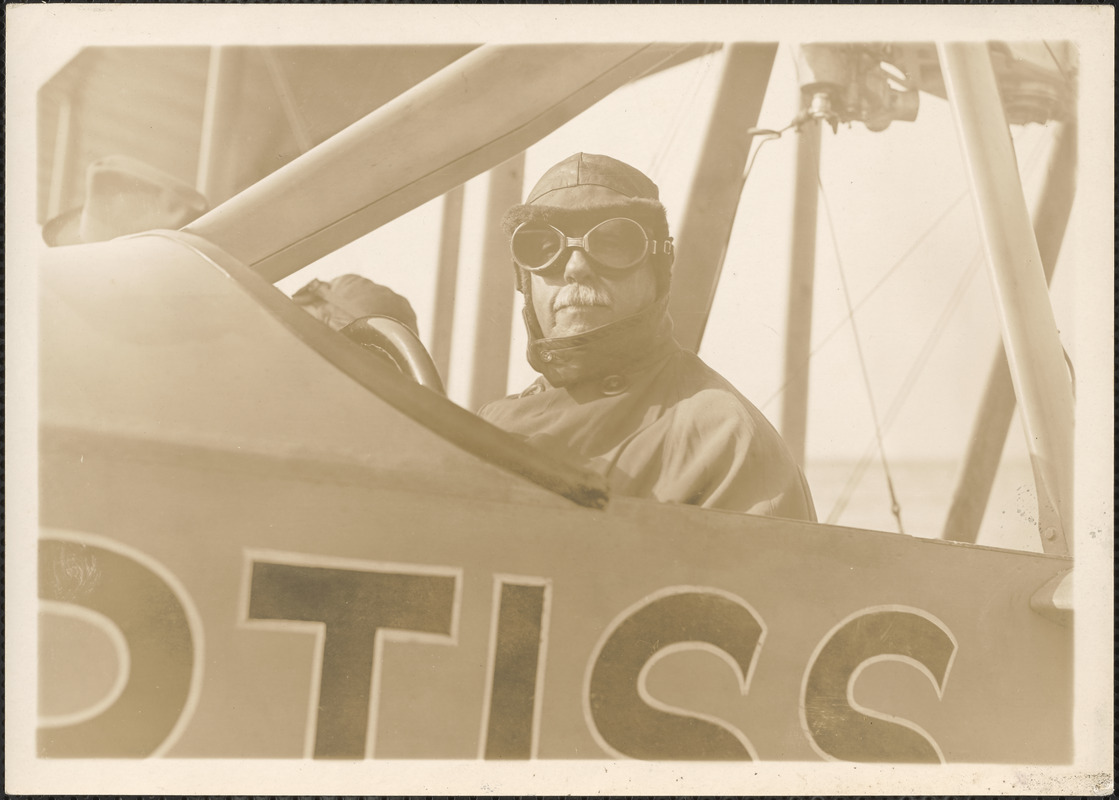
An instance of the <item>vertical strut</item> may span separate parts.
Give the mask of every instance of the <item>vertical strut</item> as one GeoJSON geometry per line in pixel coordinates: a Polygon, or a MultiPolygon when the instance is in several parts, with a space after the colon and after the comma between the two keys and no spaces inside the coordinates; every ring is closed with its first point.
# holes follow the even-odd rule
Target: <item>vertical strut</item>
{"type": "MultiPolygon", "coordinates": [[[[941,538],[972,543],[976,543],[1015,407],[1014,391],[1004,348],[1000,342],[992,362],[980,408],[975,420],[963,466],[941,538]]],[[[1057,123],[1042,191],[1033,216],[1033,223],[1046,280],[1051,281],[1069,218],[1075,192],[1077,161],[1077,134],[1075,122],[1057,123]]]]}
{"type": "Polygon", "coordinates": [[[1052,310],[1041,259],[1018,174],[1013,148],[986,43],[939,43],[938,52],[975,202],[1001,322],[1003,339],[1015,393],[1021,409],[1038,495],[1039,525],[1046,553],[1071,553],[1073,438],[1074,410],[1071,383],[1052,310]]]}
{"type": "Polygon", "coordinates": [[[522,152],[490,171],[486,218],[486,230],[483,248],[474,343],[473,369],[468,408],[478,409],[485,403],[506,395],[508,383],[511,331],[515,294],[514,277],[507,239],[501,227],[501,219],[510,207],[521,202],[524,182],[525,153],[522,152]]]}
{"type": "Polygon", "coordinates": [[[436,290],[433,312],[431,348],[432,359],[443,380],[444,384],[448,386],[449,378],[451,343],[453,334],[464,197],[464,186],[458,185],[446,192],[443,199],[443,209],[436,280],[436,290]]]}
{"type": "Polygon", "coordinates": [[[233,175],[229,162],[231,146],[234,140],[234,126],[236,119],[244,55],[240,48],[224,46],[210,48],[210,54],[196,177],[196,188],[209,202],[211,206],[216,206],[234,194],[233,175]]]}
{"type": "Polygon", "coordinates": [[[804,467],[806,438],[808,397],[817,219],[819,190],[818,177],[821,127],[818,118],[808,117],[798,131],[794,189],[793,220],[790,248],[789,292],[785,347],[785,391],[783,397],[781,424],[782,437],[799,465],[804,467]]]}

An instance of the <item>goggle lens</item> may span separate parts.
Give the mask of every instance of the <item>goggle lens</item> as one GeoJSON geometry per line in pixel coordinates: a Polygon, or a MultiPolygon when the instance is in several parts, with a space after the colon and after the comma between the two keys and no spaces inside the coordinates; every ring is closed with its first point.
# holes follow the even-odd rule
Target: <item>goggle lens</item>
{"type": "Polygon", "coordinates": [[[586,251],[597,262],[614,269],[625,269],[634,266],[644,258],[649,242],[644,230],[637,222],[622,218],[618,218],[605,221],[587,233],[584,238],[586,251]]]}
{"type": "Polygon", "coordinates": [[[514,260],[519,266],[530,271],[542,271],[551,266],[565,250],[571,247],[580,247],[597,263],[610,269],[624,270],[637,266],[644,258],[649,248],[650,242],[643,228],[636,222],[627,218],[613,218],[596,225],[581,238],[568,236],[554,227],[530,223],[523,224],[515,231],[511,240],[511,249],[514,260]]]}
{"type": "Polygon", "coordinates": [[[530,270],[541,269],[551,264],[557,257],[563,248],[563,236],[553,228],[530,228],[521,226],[514,234],[511,241],[513,259],[521,266],[530,270]]]}

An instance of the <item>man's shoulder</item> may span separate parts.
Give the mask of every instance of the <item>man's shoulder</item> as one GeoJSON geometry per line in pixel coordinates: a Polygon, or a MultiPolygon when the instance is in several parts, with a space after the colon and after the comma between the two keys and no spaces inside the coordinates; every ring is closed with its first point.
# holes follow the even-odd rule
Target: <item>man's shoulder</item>
{"type": "Polygon", "coordinates": [[[706,397],[717,398],[716,402],[737,403],[754,410],[753,405],[733,384],[694,353],[681,349],[672,358],[672,377],[684,393],[691,395],[702,394],[706,397]]]}
{"type": "Polygon", "coordinates": [[[692,352],[681,350],[673,359],[671,378],[675,384],[677,399],[673,405],[677,416],[691,425],[708,428],[712,427],[732,425],[751,432],[772,427],[761,411],[724,377],[692,352]]]}

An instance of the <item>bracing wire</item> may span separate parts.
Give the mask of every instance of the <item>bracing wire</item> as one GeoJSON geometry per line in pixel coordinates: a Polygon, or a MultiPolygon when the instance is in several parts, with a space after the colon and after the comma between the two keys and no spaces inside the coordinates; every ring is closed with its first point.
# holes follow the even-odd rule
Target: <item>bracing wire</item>
{"type": "MultiPolygon", "coordinates": [[[[855,304],[853,309],[855,313],[870,300],[898,270],[936,230],[971,192],[965,188],[945,209],[917,238],[907,250],[889,266],[882,276],[855,304]]],[[[812,358],[837,334],[844,329],[851,317],[845,316],[836,323],[813,347],[804,361],[788,373],[785,381],[760,406],[764,412],[784,392],[793,381],[798,380],[809,367],[812,358]]],[[[1032,172],[1044,147],[1045,139],[1038,139],[1026,160],[1025,171],[1032,172]]]]}
{"type": "Polygon", "coordinates": [[[864,386],[866,391],[872,417],[879,452],[891,501],[891,510],[897,520],[898,532],[904,534],[904,528],[901,516],[901,509],[896,493],[885,450],[881,426],[859,334],[842,259],[840,253],[829,202],[818,169],[817,180],[820,191],[820,196],[839,273],[844,297],[847,308],[864,386]]]}
{"type": "Polygon", "coordinates": [[[307,124],[292,94],[290,85],[284,75],[283,70],[275,53],[271,48],[265,47],[260,51],[290,130],[301,152],[304,153],[311,149],[315,144],[310,135],[307,124]]]}
{"type": "MultiPolygon", "coordinates": [[[[875,428],[874,435],[856,469],[849,479],[826,522],[833,524],[844,509],[876,449],[880,454],[891,501],[891,510],[897,521],[899,532],[904,533],[900,507],[884,449],[883,432],[893,421],[924,368],[952,313],[960,303],[977,269],[979,253],[975,256],[962,276],[951,299],[938,320],[885,416],[883,423],[879,420],[855,318],[855,311],[874,295],[918,247],[970,193],[966,190],[953,200],[949,206],[856,304],[852,305],[830,207],[817,165],[817,179],[847,308],[847,315],[810,352],[802,365],[798,365],[795,374],[789,373],[785,382],[763,405],[763,410],[807,369],[811,358],[849,321],[852,328],[864,384],[866,389],[875,428]]],[[[798,124],[799,118],[781,131],[751,130],[752,134],[765,136],[748,163],[742,179],[743,185],[763,144],[798,124]]],[[[1068,78],[1051,48],[1044,43],[1064,79],[1068,78]]],[[[1042,146],[1039,142],[1028,160],[1033,164],[1042,146]]]]}
{"type": "MultiPolygon", "coordinates": [[[[852,313],[856,312],[872,298],[877,292],[956,208],[970,193],[966,190],[951,202],[947,208],[920,234],[910,247],[891,265],[883,275],[854,305],[852,313]]],[[[806,359],[797,369],[762,405],[763,410],[782,394],[792,381],[798,379],[808,367],[811,359],[821,349],[840,331],[846,327],[851,317],[846,315],[832,327],[811,350],[806,359]]]]}
{"type": "MultiPolygon", "coordinates": [[[[917,382],[953,314],[962,302],[981,263],[981,249],[977,249],[969,264],[962,273],[953,292],[924,343],[883,418],[883,429],[888,430],[917,382]]],[[[876,444],[875,437],[871,437],[859,461],[849,477],[826,520],[826,524],[835,524],[845,509],[873,457],[876,444]]]]}
{"type": "MultiPolygon", "coordinates": [[[[980,247],[975,253],[959,280],[947,304],[924,343],[922,348],[883,418],[882,432],[890,427],[926,365],[936,343],[942,335],[952,315],[963,299],[982,260],[982,251],[980,247]]],[[[849,477],[826,520],[826,524],[835,524],[846,507],[881,442],[881,433],[878,429],[868,443],[859,461],[849,477]]],[[[1036,143],[1026,161],[1025,172],[1033,172],[1045,143],[1043,139],[1036,143]]],[[[830,338],[831,334],[810,353],[809,358],[830,338]]],[[[881,280],[871,292],[881,285],[881,280]]],[[[891,483],[887,473],[887,483],[891,483]]]]}
{"type": "Polygon", "coordinates": [[[674,146],[679,133],[682,128],[685,117],[690,117],[700,94],[700,87],[706,82],[710,72],[710,62],[708,58],[700,58],[690,82],[685,101],[678,104],[674,117],[669,127],[667,136],[662,136],[661,143],[651,161],[648,174],[655,178],[665,158],[674,146]]]}
{"type": "Polygon", "coordinates": [[[1042,43],[1052,59],[1056,68],[1066,83],[1070,83],[1070,77],[1066,72],[1060,61],[1050,46],[1048,41],[1043,40],[1042,43]]]}
{"type": "MultiPolygon", "coordinates": [[[[736,195],[739,199],[731,211],[730,224],[727,228],[726,238],[723,244],[724,255],[729,248],[730,240],[733,234],[735,221],[749,174],[761,148],[767,141],[781,137],[783,133],[799,124],[801,119],[800,114],[790,124],[779,130],[773,130],[758,128],[751,128],[747,130],[747,135],[755,138],[759,136],[763,137],[748,160],[742,174],[739,179],[736,195]]],[[[722,268],[720,264],[720,273],[722,268]]]]}

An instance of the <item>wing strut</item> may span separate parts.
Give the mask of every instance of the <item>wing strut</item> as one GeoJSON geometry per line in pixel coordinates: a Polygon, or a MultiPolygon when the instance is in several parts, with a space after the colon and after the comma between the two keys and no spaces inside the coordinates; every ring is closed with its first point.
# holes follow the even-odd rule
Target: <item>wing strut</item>
{"type": "Polygon", "coordinates": [[[435,301],[433,311],[431,349],[432,358],[445,383],[449,382],[451,347],[453,335],[457,281],[459,269],[459,257],[465,189],[462,184],[450,189],[444,194],[437,269],[435,301]]]}
{"type": "Polygon", "coordinates": [[[743,176],[753,137],[749,130],[756,126],[777,48],[776,43],[737,43],[728,47],[722,79],[710,118],[698,166],[693,176],[684,219],[677,236],[678,259],[675,266],[670,308],[678,340],[687,350],[698,351],[710,311],[744,184],[743,176]]]}
{"type": "Polygon", "coordinates": [[[210,49],[195,187],[213,206],[223,202],[233,194],[235,170],[230,165],[230,149],[226,144],[234,139],[238,104],[240,100],[239,89],[245,68],[245,54],[242,49],[228,46],[215,46],[210,49]]]}
{"type": "Polygon", "coordinates": [[[819,191],[819,170],[821,139],[821,122],[810,114],[798,128],[790,257],[789,292],[785,347],[785,390],[783,397],[781,424],[782,437],[799,465],[804,467],[807,417],[817,222],[819,191]]]}
{"type": "Polygon", "coordinates": [[[986,43],[940,43],[938,51],[975,204],[996,297],[1009,369],[1022,416],[1034,471],[1043,548],[1047,553],[1072,554],[1072,487],[1074,404],[1070,379],[1049,298],[1042,262],[1019,177],[1013,147],[986,43]]]}
{"type": "MultiPolygon", "coordinates": [[[[983,397],[973,426],[968,449],[942,535],[944,539],[972,543],[976,542],[1015,407],[1015,396],[1004,348],[1000,341],[991,366],[983,397]]],[[[1077,160],[1077,134],[1075,122],[1057,123],[1041,195],[1033,216],[1033,223],[1046,280],[1051,281],[1066,229],[1075,192],[1077,160]]]]}
{"type": "Polygon", "coordinates": [[[503,397],[507,392],[509,367],[511,330],[515,301],[514,273],[511,263],[508,240],[502,230],[501,221],[506,211],[523,200],[525,163],[524,151],[490,171],[486,215],[486,232],[484,240],[473,347],[474,352],[468,408],[478,410],[484,403],[503,397]]]}
{"type": "Polygon", "coordinates": [[[482,45],[188,225],[189,231],[211,241],[273,282],[503,162],[527,148],[621,86],[694,47],[685,43],[584,45],[482,45]]]}

